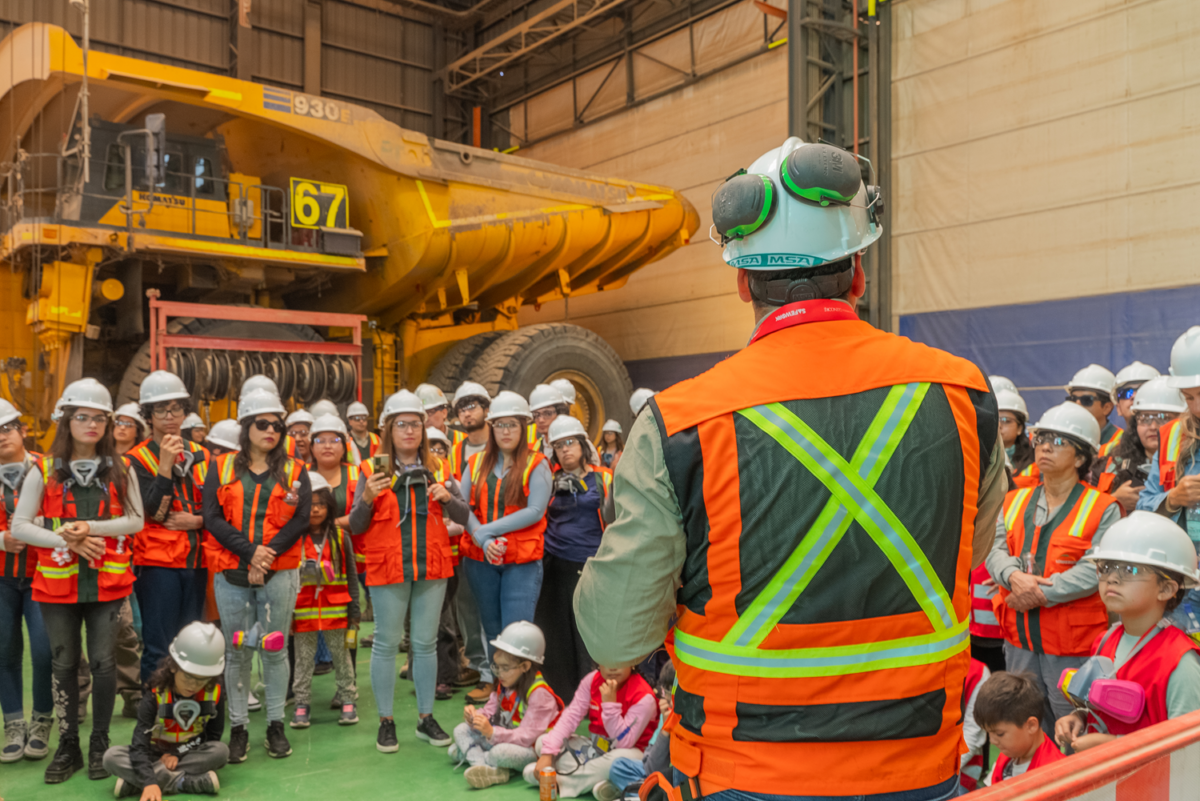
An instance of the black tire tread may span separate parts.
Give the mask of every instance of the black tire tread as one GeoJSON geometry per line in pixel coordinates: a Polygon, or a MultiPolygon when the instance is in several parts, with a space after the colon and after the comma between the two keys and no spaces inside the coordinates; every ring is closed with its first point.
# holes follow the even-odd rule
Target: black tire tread
{"type": "Polygon", "coordinates": [[[477,334],[460,341],[450,348],[430,373],[427,381],[441,389],[449,398],[462,382],[468,379],[480,355],[499,339],[509,332],[501,330],[477,334]]]}

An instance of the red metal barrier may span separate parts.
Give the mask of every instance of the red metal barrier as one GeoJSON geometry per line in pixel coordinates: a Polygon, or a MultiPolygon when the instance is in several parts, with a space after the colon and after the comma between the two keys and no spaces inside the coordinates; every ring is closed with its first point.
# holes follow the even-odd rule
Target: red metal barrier
{"type": "Polygon", "coordinates": [[[1200,798],[1200,710],[1179,718],[1164,722],[1032,772],[970,795],[979,801],[1065,801],[1072,798],[1081,801],[1194,801],[1200,798]]]}

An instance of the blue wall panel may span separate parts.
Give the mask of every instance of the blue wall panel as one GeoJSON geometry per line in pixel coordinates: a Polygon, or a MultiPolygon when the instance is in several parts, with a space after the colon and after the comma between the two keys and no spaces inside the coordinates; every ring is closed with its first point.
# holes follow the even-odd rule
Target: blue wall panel
{"type": "Polygon", "coordinates": [[[1200,285],[1180,288],[1098,296],[1030,304],[991,307],[900,316],[900,334],[969,359],[988,373],[1007,376],[1018,386],[1029,407],[1031,419],[1036,420],[1044,410],[1061,402],[1065,395],[1062,388],[1076,371],[1094,361],[1114,371],[1137,359],[1167,373],[1171,344],[1190,326],[1200,324],[1200,285]]]}

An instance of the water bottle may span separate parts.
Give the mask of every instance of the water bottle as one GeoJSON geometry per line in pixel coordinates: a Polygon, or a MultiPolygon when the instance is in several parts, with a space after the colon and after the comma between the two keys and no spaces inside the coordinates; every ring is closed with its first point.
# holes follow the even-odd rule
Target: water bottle
{"type": "Polygon", "coordinates": [[[296,480],[292,484],[284,499],[286,504],[293,507],[297,505],[299,500],[299,493],[300,481],[296,480]]]}

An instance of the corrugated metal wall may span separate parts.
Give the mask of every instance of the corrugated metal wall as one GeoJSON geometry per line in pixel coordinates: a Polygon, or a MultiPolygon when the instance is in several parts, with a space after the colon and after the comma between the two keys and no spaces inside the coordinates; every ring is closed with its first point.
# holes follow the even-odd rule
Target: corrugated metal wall
{"type": "MultiPolygon", "coordinates": [[[[432,134],[433,29],[423,22],[350,3],[325,0],[320,5],[321,39],[321,94],[368,107],[404,127],[432,134]]],[[[91,41],[97,50],[211,72],[230,73],[232,24],[236,25],[230,0],[91,0],[91,41]]],[[[249,61],[249,74],[254,81],[305,90],[305,0],[254,0],[251,15],[252,28],[242,57],[249,61]]],[[[81,14],[65,0],[0,0],[0,37],[16,26],[37,20],[63,26],[79,40],[82,33],[81,14]]]]}

